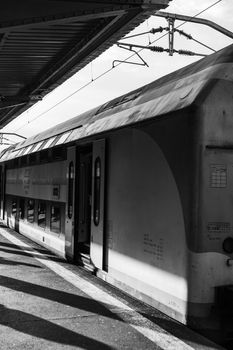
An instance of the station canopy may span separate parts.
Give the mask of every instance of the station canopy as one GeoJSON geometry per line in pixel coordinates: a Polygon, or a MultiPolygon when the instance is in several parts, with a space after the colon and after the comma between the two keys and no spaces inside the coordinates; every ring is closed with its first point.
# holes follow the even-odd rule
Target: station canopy
{"type": "Polygon", "coordinates": [[[156,11],[167,7],[170,0],[92,0],[81,1],[77,0],[6,0],[1,3],[0,20],[0,129],[19,115],[98,56],[122,37],[128,33],[156,11]]]}

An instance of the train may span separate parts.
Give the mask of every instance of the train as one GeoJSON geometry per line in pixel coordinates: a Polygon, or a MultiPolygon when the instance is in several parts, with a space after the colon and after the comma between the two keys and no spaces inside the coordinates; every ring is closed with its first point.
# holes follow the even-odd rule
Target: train
{"type": "Polygon", "coordinates": [[[221,50],[155,81],[3,150],[0,155],[0,218],[4,224],[73,263],[79,264],[102,279],[221,344],[232,341],[233,291],[233,44],[221,50]]]}

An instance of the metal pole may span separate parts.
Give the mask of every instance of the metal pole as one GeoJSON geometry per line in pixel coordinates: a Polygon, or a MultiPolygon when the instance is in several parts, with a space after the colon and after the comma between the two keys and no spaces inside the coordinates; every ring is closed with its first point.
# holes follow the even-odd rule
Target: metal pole
{"type": "Polygon", "coordinates": [[[177,14],[160,11],[157,11],[154,16],[166,18],[167,19],[182,20],[186,22],[191,22],[206,25],[216,30],[229,37],[233,39],[233,32],[230,31],[223,27],[222,27],[214,22],[201,18],[193,17],[177,14]]]}
{"type": "Polygon", "coordinates": [[[174,24],[175,20],[171,18],[168,19],[169,37],[169,56],[173,56],[174,48],[174,24]]]}

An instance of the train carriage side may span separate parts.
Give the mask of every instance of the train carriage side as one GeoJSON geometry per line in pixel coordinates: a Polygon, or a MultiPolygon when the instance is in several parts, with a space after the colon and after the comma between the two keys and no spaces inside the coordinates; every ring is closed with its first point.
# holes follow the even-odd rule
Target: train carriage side
{"type": "Polygon", "coordinates": [[[190,225],[192,186],[194,179],[194,171],[193,167],[195,154],[194,144],[195,134],[193,107],[181,111],[173,112],[155,120],[150,120],[103,133],[99,136],[90,137],[62,147],[63,158],[54,161],[52,148],[34,154],[32,163],[31,155],[17,158],[6,163],[6,183],[5,218],[9,226],[37,242],[72,260],[78,261],[87,267],[93,266],[99,276],[163,311],[181,322],[186,323],[188,295],[188,257],[186,227],[190,225]]]}
{"type": "MultiPolygon", "coordinates": [[[[233,238],[231,213],[232,199],[231,191],[233,162],[232,153],[232,84],[233,78],[232,67],[233,47],[229,48],[165,78],[156,83],[128,95],[89,113],[87,125],[79,127],[79,119],[71,121],[72,127],[65,142],[59,146],[55,144],[57,129],[51,131],[51,143],[47,133],[37,138],[34,146],[28,141],[16,150],[2,156],[2,177],[5,187],[1,185],[2,201],[4,201],[5,222],[30,238],[91,269],[100,277],[164,312],[170,316],[201,331],[218,340],[225,336],[221,329],[225,319],[220,309],[230,308],[222,303],[222,294],[227,301],[231,292],[232,276],[233,238]]],[[[67,122],[63,134],[67,136],[67,122]]]]}
{"type": "Polygon", "coordinates": [[[33,153],[28,156],[24,155],[21,157],[6,162],[5,167],[5,199],[4,218],[8,226],[25,235],[29,238],[47,247],[64,256],[65,228],[66,192],[66,149],[60,147],[59,149],[33,153]]]}
{"type": "Polygon", "coordinates": [[[198,122],[200,126],[198,152],[199,162],[198,181],[196,201],[196,215],[194,233],[196,240],[192,240],[192,248],[190,252],[190,270],[188,320],[189,324],[197,328],[217,341],[224,343],[233,341],[232,325],[233,307],[232,303],[233,297],[233,277],[232,273],[233,263],[233,221],[232,217],[233,203],[232,199],[233,187],[233,71],[232,58],[231,61],[219,64],[217,78],[213,77],[208,87],[208,94],[204,94],[204,98],[200,98],[197,111],[198,122]]]}
{"type": "Polygon", "coordinates": [[[106,234],[108,242],[108,273],[106,279],[122,287],[135,296],[158,308],[166,313],[182,322],[186,323],[188,295],[188,255],[186,231],[185,224],[189,225],[188,220],[190,216],[192,206],[190,198],[193,179],[193,158],[195,154],[192,141],[195,133],[190,125],[192,110],[187,110],[177,113],[172,113],[164,118],[114,132],[107,137],[108,151],[108,178],[106,196],[107,207],[106,228],[106,234]]]}

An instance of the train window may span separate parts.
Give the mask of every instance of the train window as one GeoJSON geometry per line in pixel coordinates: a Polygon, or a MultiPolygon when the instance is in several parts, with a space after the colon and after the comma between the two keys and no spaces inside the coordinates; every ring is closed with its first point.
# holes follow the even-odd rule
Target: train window
{"type": "Polygon", "coordinates": [[[29,155],[29,164],[35,164],[37,161],[37,153],[33,153],[29,155]]]}
{"type": "Polygon", "coordinates": [[[21,158],[17,158],[15,159],[14,160],[14,168],[18,168],[19,167],[20,159],[21,158]]]}
{"type": "Polygon", "coordinates": [[[70,162],[69,166],[68,179],[68,216],[71,220],[72,217],[73,209],[73,192],[74,174],[74,166],[73,162],[70,162]]]}
{"type": "Polygon", "coordinates": [[[17,212],[17,201],[14,197],[12,200],[12,208],[11,212],[12,210],[12,215],[15,216],[16,216],[17,212]]]}
{"type": "Polygon", "coordinates": [[[19,167],[19,163],[17,162],[19,162],[19,158],[15,158],[17,159],[13,159],[7,162],[7,168],[10,169],[16,168],[19,167]]]}
{"type": "Polygon", "coordinates": [[[44,150],[40,152],[40,162],[44,162],[48,161],[49,157],[49,153],[48,150],[44,150]]]}
{"type": "Polygon", "coordinates": [[[50,229],[52,232],[59,233],[61,232],[61,209],[59,205],[53,205],[52,203],[51,207],[50,218],[50,229]]]}
{"type": "Polygon", "coordinates": [[[46,224],[46,203],[44,201],[40,201],[38,204],[38,226],[43,227],[41,228],[45,228],[46,224]]]}
{"type": "Polygon", "coordinates": [[[23,156],[20,161],[20,165],[23,166],[27,165],[27,156],[23,156]]]}
{"type": "Polygon", "coordinates": [[[44,149],[50,147],[54,141],[56,137],[52,137],[52,138],[47,139],[44,145],[43,146],[44,149]]]}
{"type": "Polygon", "coordinates": [[[27,155],[32,149],[34,145],[28,145],[30,146],[26,147],[24,154],[25,155],[27,155]]]}
{"type": "Polygon", "coordinates": [[[94,215],[93,220],[94,218],[94,223],[97,227],[99,225],[100,217],[100,190],[101,172],[101,161],[99,157],[97,157],[95,161],[94,170],[94,215]]]}
{"type": "Polygon", "coordinates": [[[27,150],[27,146],[25,149],[25,146],[19,154],[21,156],[25,155],[25,154],[27,150]]]}
{"type": "Polygon", "coordinates": [[[33,151],[34,152],[38,151],[44,141],[41,141],[37,143],[34,148],[33,151]]]}
{"type": "Polygon", "coordinates": [[[14,168],[14,160],[11,160],[7,162],[7,168],[10,169],[14,168]]]}
{"type": "Polygon", "coordinates": [[[35,203],[34,199],[29,199],[27,202],[27,218],[28,222],[32,223],[34,222],[35,212],[35,203]]]}
{"type": "Polygon", "coordinates": [[[24,152],[25,149],[23,148],[21,148],[17,154],[17,157],[22,156],[24,152]]]}
{"type": "Polygon", "coordinates": [[[63,144],[71,133],[71,131],[69,131],[65,133],[60,135],[59,139],[56,141],[56,145],[63,144]]]}
{"type": "Polygon", "coordinates": [[[25,201],[22,197],[19,202],[19,218],[23,220],[25,216],[25,201]]]}
{"type": "Polygon", "coordinates": [[[65,160],[67,155],[66,154],[66,148],[64,146],[60,146],[55,148],[52,150],[52,159],[55,160],[65,160]]]}

